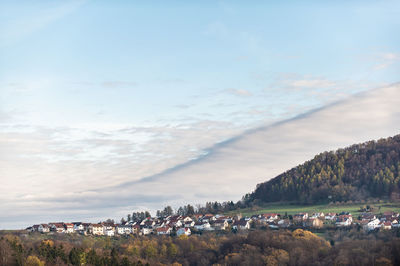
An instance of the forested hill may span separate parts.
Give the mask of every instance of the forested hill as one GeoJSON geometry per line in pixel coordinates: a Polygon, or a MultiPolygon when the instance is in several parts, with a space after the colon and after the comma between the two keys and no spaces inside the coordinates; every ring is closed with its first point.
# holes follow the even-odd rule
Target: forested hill
{"type": "Polygon", "coordinates": [[[255,191],[251,194],[247,194],[244,198],[247,203],[287,201],[295,201],[299,203],[319,203],[337,201],[360,200],[370,198],[398,198],[400,185],[400,135],[376,141],[371,141],[361,144],[356,144],[344,149],[340,149],[334,152],[325,152],[314,157],[315,158],[284,173],[264,183],[258,184],[255,191]]]}

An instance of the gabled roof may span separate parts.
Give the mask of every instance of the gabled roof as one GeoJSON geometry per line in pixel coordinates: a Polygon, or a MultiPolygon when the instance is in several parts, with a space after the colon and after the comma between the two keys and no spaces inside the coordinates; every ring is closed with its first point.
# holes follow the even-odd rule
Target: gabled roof
{"type": "Polygon", "coordinates": [[[53,226],[57,228],[64,228],[64,224],[62,223],[52,223],[53,226]]]}
{"type": "Polygon", "coordinates": [[[98,227],[96,228],[103,227],[103,224],[92,224],[91,223],[92,227],[98,227]]]}
{"type": "Polygon", "coordinates": [[[158,232],[167,232],[171,230],[171,228],[167,226],[163,226],[165,227],[160,227],[155,230],[158,232]]]}
{"type": "Polygon", "coordinates": [[[280,214],[276,213],[265,213],[261,215],[264,217],[268,217],[277,216],[280,214]]]}

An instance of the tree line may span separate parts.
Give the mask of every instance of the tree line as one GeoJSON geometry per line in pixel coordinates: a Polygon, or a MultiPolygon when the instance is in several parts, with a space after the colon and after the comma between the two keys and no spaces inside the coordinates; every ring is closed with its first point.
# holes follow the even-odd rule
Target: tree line
{"type": "Polygon", "coordinates": [[[336,151],[324,152],[316,156],[311,160],[291,169],[280,175],[266,182],[257,185],[255,191],[244,196],[244,201],[247,205],[256,204],[260,202],[294,201],[300,203],[323,203],[335,201],[364,200],[368,198],[383,198],[395,200],[400,200],[400,135],[389,138],[353,145],[344,149],[340,149],[336,151]]]}
{"type": "Polygon", "coordinates": [[[38,233],[0,232],[0,265],[112,265],[116,266],[151,265],[295,265],[400,265],[400,231],[375,232],[369,233],[355,229],[330,231],[322,238],[311,232],[302,229],[279,231],[272,231],[267,229],[247,232],[223,234],[210,233],[185,237],[121,237],[117,238],[97,237],[87,237],[79,235],[60,234],[44,236],[38,233]]]}

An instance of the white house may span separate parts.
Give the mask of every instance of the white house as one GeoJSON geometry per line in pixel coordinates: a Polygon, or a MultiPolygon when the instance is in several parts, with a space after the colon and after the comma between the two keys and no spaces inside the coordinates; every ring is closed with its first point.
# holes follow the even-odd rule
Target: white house
{"type": "Polygon", "coordinates": [[[144,235],[148,235],[152,233],[153,231],[153,229],[148,227],[143,227],[141,230],[141,234],[144,235]]]}
{"type": "Polygon", "coordinates": [[[65,232],[65,228],[63,223],[52,223],[50,228],[52,229],[50,230],[58,233],[63,233],[65,232]]]}
{"type": "Polygon", "coordinates": [[[94,235],[104,235],[105,233],[104,226],[101,224],[91,224],[89,227],[89,232],[94,235]]]}
{"type": "Polygon", "coordinates": [[[298,213],[299,214],[295,214],[293,217],[294,221],[301,222],[308,219],[308,213],[298,213]]]}
{"type": "Polygon", "coordinates": [[[43,233],[47,233],[51,230],[50,229],[49,225],[45,224],[40,224],[37,229],[39,233],[40,232],[43,233]]]}
{"type": "Polygon", "coordinates": [[[170,235],[172,230],[171,227],[167,226],[162,226],[164,227],[160,227],[156,229],[157,235],[170,235]]]}
{"type": "Polygon", "coordinates": [[[200,230],[206,230],[210,229],[211,226],[210,225],[208,222],[196,222],[194,226],[195,229],[200,230]]]}
{"type": "Polygon", "coordinates": [[[375,219],[372,220],[367,223],[364,227],[364,229],[370,231],[380,227],[380,220],[375,218],[375,219]]]}
{"type": "Polygon", "coordinates": [[[106,230],[105,233],[105,235],[111,237],[115,235],[115,231],[113,230],[106,230]]]}
{"type": "Polygon", "coordinates": [[[86,229],[83,223],[79,222],[72,223],[74,224],[74,231],[75,231],[77,232],[86,230],[86,229]]]}
{"type": "Polygon", "coordinates": [[[225,220],[216,220],[213,224],[213,228],[216,230],[225,230],[228,226],[228,222],[225,220]]]}
{"type": "Polygon", "coordinates": [[[352,223],[352,216],[350,215],[340,215],[339,217],[338,215],[335,225],[339,227],[343,227],[350,226],[352,223]]]}
{"type": "Polygon", "coordinates": [[[75,233],[74,226],[74,224],[70,223],[64,223],[65,229],[65,233],[75,233]]]}
{"type": "Polygon", "coordinates": [[[277,213],[264,213],[266,214],[262,214],[261,221],[264,222],[268,222],[266,223],[273,222],[279,219],[279,217],[277,213]]]}
{"type": "Polygon", "coordinates": [[[335,213],[327,213],[325,216],[325,220],[332,220],[330,221],[336,220],[337,214],[335,213]]]}
{"type": "Polygon", "coordinates": [[[120,224],[116,226],[117,232],[117,234],[122,235],[128,235],[132,233],[132,225],[126,224],[124,225],[120,224]]]}
{"type": "Polygon", "coordinates": [[[238,229],[241,230],[245,230],[250,229],[250,225],[249,221],[242,219],[238,221],[233,222],[232,228],[238,230],[238,229]]]}

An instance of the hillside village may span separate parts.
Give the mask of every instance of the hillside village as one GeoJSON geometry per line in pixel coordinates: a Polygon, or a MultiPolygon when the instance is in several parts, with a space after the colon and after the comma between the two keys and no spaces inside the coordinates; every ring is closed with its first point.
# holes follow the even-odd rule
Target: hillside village
{"type": "Polygon", "coordinates": [[[204,231],[237,231],[248,230],[252,228],[268,228],[272,229],[293,228],[315,229],[330,228],[343,228],[357,226],[367,231],[378,230],[389,230],[393,228],[400,228],[400,220],[399,213],[390,211],[377,215],[370,212],[361,213],[355,216],[348,212],[336,213],[300,213],[293,215],[282,215],[278,213],[272,213],[256,214],[249,217],[216,215],[210,214],[197,214],[190,216],[173,215],[166,217],[148,217],[139,221],[134,221],[117,224],[113,222],[88,223],[80,222],[67,223],[62,222],[43,224],[37,224],[25,229],[30,232],[37,232],[49,234],[56,233],[63,233],[70,234],[75,233],[84,235],[105,236],[112,237],[118,235],[175,235],[179,236],[184,235],[188,236],[194,233],[200,233],[204,231]]]}

